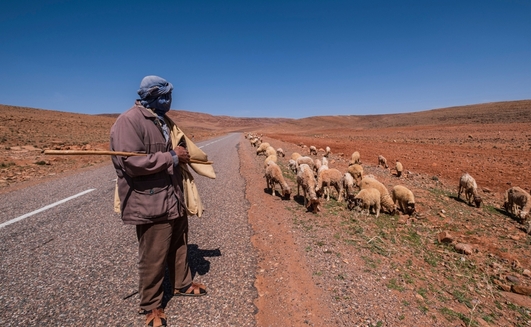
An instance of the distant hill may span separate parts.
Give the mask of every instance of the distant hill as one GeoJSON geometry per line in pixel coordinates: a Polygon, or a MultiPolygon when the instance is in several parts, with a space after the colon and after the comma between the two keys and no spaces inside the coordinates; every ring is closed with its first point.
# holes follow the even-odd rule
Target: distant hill
{"type": "MultiPolygon", "coordinates": [[[[216,116],[208,114],[179,110],[170,111],[169,116],[184,128],[203,129],[210,131],[216,131],[221,130],[233,132],[252,131],[272,131],[277,132],[286,131],[295,132],[302,129],[327,130],[338,128],[345,129],[365,129],[428,125],[446,125],[508,123],[531,122],[531,100],[520,100],[518,101],[496,102],[436,109],[409,113],[366,115],[349,115],[315,116],[298,119],[284,118],[244,118],[225,116],[216,116]]],[[[107,115],[116,117],[119,115],[107,115]]]]}
{"type": "Polygon", "coordinates": [[[288,131],[292,132],[302,129],[320,131],[328,131],[339,128],[360,130],[365,129],[398,127],[405,126],[446,125],[508,123],[512,123],[531,122],[531,100],[522,100],[518,101],[497,102],[445,108],[408,113],[369,115],[349,115],[327,116],[317,116],[293,120],[284,121],[276,126],[263,127],[264,132],[273,132],[278,133],[284,131],[288,131]]]}
{"type": "MultiPolygon", "coordinates": [[[[309,134],[315,131],[332,133],[336,130],[356,130],[427,125],[451,125],[531,122],[531,100],[497,102],[438,109],[409,113],[369,115],[317,116],[299,119],[279,118],[245,118],[225,116],[218,116],[202,113],[179,110],[170,110],[169,115],[185,133],[200,138],[207,138],[226,133],[251,131],[263,133],[302,133],[309,134]]],[[[0,144],[11,145],[30,144],[39,145],[47,143],[51,140],[68,140],[73,133],[83,133],[81,143],[108,142],[110,128],[119,114],[108,114],[90,115],[4,105],[0,105],[0,144]]]]}

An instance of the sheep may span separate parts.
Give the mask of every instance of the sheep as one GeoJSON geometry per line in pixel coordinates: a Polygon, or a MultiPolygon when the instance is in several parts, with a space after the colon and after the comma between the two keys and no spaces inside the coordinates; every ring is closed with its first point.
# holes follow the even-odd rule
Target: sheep
{"type": "Polygon", "coordinates": [[[257,139],[259,138],[254,138],[250,139],[250,142],[253,147],[256,147],[259,140],[257,139]]]}
{"type": "Polygon", "coordinates": [[[386,187],[380,182],[374,178],[366,176],[364,176],[361,181],[360,186],[361,189],[365,189],[370,187],[375,188],[380,192],[380,204],[382,209],[392,215],[394,215],[396,211],[396,207],[393,202],[386,187]]]}
{"type": "Polygon", "coordinates": [[[400,185],[395,185],[391,191],[391,196],[394,204],[398,204],[398,208],[404,213],[410,215],[415,211],[415,202],[413,193],[409,189],[404,186],[400,185]]]}
{"type": "Polygon", "coordinates": [[[273,161],[271,162],[277,163],[278,160],[276,154],[272,155],[269,155],[264,161],[264,167],[266,168],[268,166],[268,162],[273,161]]]}
{"type": "Polygon", "coordinates": [[[316,176],[319,176],[320,173],[325,170],[329,169],[328,165],[321,165],[321,166],[317,171],[316,176]]]}
{"type": "Polygon", "coordinates": [[[322,161],[322,165],[324,165],[328,166],[328,161],[327,157],[324,157],[323,155],[322,161]]]}
{"type": "Polygon", "coordinates": [[[512,187],[506,191],[505,196],[505,200],[504,207],[506,211],[518,217],[523,221],[528,219],[531,206],[531,195],[521,188],[519,187],[512,187]]]}
{"type": "Polygon", "coordinates": [[[277,153],[276,150],[272,147],[270,146],[266,148],[265,155],[268,156],[275,155],[276,157],[277,153]]]}
{"type": "Polygon", "coordinates": [[[269,161],[265,171],[266,185],[267,189],[271,189],[271,194],[275,196],[275,187],[278,183],[282,191],[280,193],[282,198],[288,199],[290,198],[291,190],[289,186],[286,182],[283,176],[280,168],[277,164],[272,161],[269,161]]]}
{"type": "Polygon", "coordinates": [[[258,155],[265,153],[266,149],[270,146],[270,144],[266,142],[262,142],[264,143],[261,143],[259,147],[257,148],[256,153],[258,155]]]}
{"type": "Polygon", "coordinates": [[[293,152],[291,156],[291,159],[295,161],[298,160],[296,159],[302,156],[302,155],[296,152],[293,152]]]}
{"type": "Polygon", "coordinates": [[[306,164],[311,167],[312,171],[315,165],[313,160],[311,157],[303,156],[305,157],[300,156],[302,157],[297,158],[296,161],[298,167],[301,164],[306,164]]]}
{"type": "Polygon", "coordinates": [[[360,165],[358,164],[348,165],[347,171],[354,179],[357,187],[358,186],[359,188],[361,180],[363,176],[363,167],[360,165]]]}
{"type": "Polygon", "coordinates": [[[478,194],[476,181],[472,176],[465,172],[461,177],[459,183],[458,193],[457,198],[460,199],[460,194],[464,191],[466,199],[469,205],[471,205],[473,200],[477,208],[479,208],[482,201],[481,197],[478,194]]]}
{"type": "Polygon", "coordinates": [[[381,155],[379,155],[378,158],[378,166],[381,166],[387,169],[388,167],[387,161],[386,158],[381,155]]]}
{"type": "Polygon", "coordinates": [[[331,155],[331,150],[329,146],[326,146],[325,152],[324,156],[327,157],[329,157],[330,153],[331,155]]]}
{"type": "Polygon", "coordinates": [[[349,165],[357,164],[361,164],[360,157],[360,153],[357,151],[356,151],[352,153],[350,163],[349,161],[349,165]]]}
{"type": "Polygon", "coordinates": [[[341,181],[345,195],[345,199],[349,200],[348,199],[354,196],[354,191],[355,181],[351,174],[347,171],[343,176],[341,181]]]}
{"type": "Polygon", "coordinates": [[[288,162],[288,167],[292,172],[296,174],[297,172],[297,165],[295,160],[291,159],[288,162]]]}
{"type": "Polygon", "coordinates": [[[369,215],[372,208],[374,211],[378,219],[381,208],[381,194],[377,189],[370,187],[371,188],[362,189],[353,199],[349,201],[348,208],[351,210],[359,206],[362,212],[367,209],[367,215],[369,215]]]}
{"type": "Polygon", "coordinates": [[[312,145],[312,146],[309,147],[310,155],[317,155],[317,149],[316,147],[312,145]]]}
{"type": "Polygon", "coordinates": [[[315,189],[316,183],[315,178],[313,174],[313,170],[306,164],[302,164],[298,167],[297,174],[297,195],[300,195],[300,188],[303,187],[304,197],[304,206],[307,208],[311,208],[312,212],[316,212],[320,211],[320,202],[316,194],[315,189]]]}
{"type": "Polygon", "coordinates": [[[277,156],[280,157],[285,157],[285,154],[282,148],[277,148],[279,149],[276,149],[277,156]]]}
{"type": "Polygon", "coordinates": [[[316,171],[317,173],[318,169],[322,166],[322,164],[321,160],[316,158],[314,161],[314,171],[316,171]]]}
{"type": "Polygon", "coordinates": [[[402,174],[403,170],[403,166],[399,161],[397,158],[396,162],[395,169],[396,167],[397,177],[400,177],[402,174]]]}
{"type": "Polygon", "coordinates": [[[342,180],[343,174],[338,170],[333,168],[324,170],[318,175],[317,184],[315,191],[320,192],[323,188],[323,194],[327,196],[326,200],[329,201],[330,197],[330,187],[333,186],[336,190],[338,194],[337,202],[342,202],[343,187],[342,180]]]}

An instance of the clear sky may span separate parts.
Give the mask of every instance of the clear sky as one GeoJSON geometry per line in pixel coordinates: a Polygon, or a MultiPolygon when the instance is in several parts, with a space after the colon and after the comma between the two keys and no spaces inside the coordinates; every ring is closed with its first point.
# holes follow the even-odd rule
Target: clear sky
{"type": "Polygon", "coordinates": [[[321,115],[356,115],[407,112],[486,102],[531,99],[531,0],[432,1],[428,0],[302,1],[242,1],[220,0],[211,1],[59,0],[3,0],[0,9],[0,104],[91,114],[124,112],[134,103],[141,79],[146,75],[159,75],[175,85],[172,108],[221,115],[241,117],[281,117],[298,118],[321,115]]]}

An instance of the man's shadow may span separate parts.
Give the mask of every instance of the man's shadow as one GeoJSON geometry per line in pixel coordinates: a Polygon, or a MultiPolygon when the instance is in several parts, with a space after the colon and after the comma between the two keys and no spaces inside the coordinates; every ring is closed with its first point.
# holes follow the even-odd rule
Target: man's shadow
{"type": "Polygon", "coordinates": [[[209,250],[205,250],[199,249],[198,245],[194,244],[188,244],[188,255],[190,268],[192,273],[192,277],[195,277],[195,274],[204,275],[209,272],[210,268],[210,262],[204,258],[209,257],[216,257],[221,256],[221,252],[218,247],[218,249],[209,250]]]}
{"type": "MultiPolygon", "coordinates": [[[[203,275],[209,272],[210,268],[210,262],[205,258],[210,257],[217,257],[222,255],[220,249],[206,250],[199,249],[198,245],[194,244],[188,244],[188,260],[192,276],[193,279],[196,274],[203,275]]],[[[163,287],[164,293],[162,303],[163,308],[165,308],[170,299],[173,297],[173,288],[170,281],[169,270],[166,266],[165,272],[165,276],[163,282],[163,287]]]]}

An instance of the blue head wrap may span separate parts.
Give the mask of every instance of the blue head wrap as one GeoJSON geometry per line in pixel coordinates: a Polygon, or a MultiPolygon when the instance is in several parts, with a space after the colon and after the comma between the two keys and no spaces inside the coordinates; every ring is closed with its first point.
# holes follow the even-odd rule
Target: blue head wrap
{"type": "Polygon", "coordinates": [[[173,88],[172,84],[160,77],[154,75],[150,75],[143,78],[140,85],[140,88],[137,92],[140,97],[140,102],[144,107],[153,109],[158,115],[163,115],[170,110],[172,98],[171,95],[173,88]]]}

